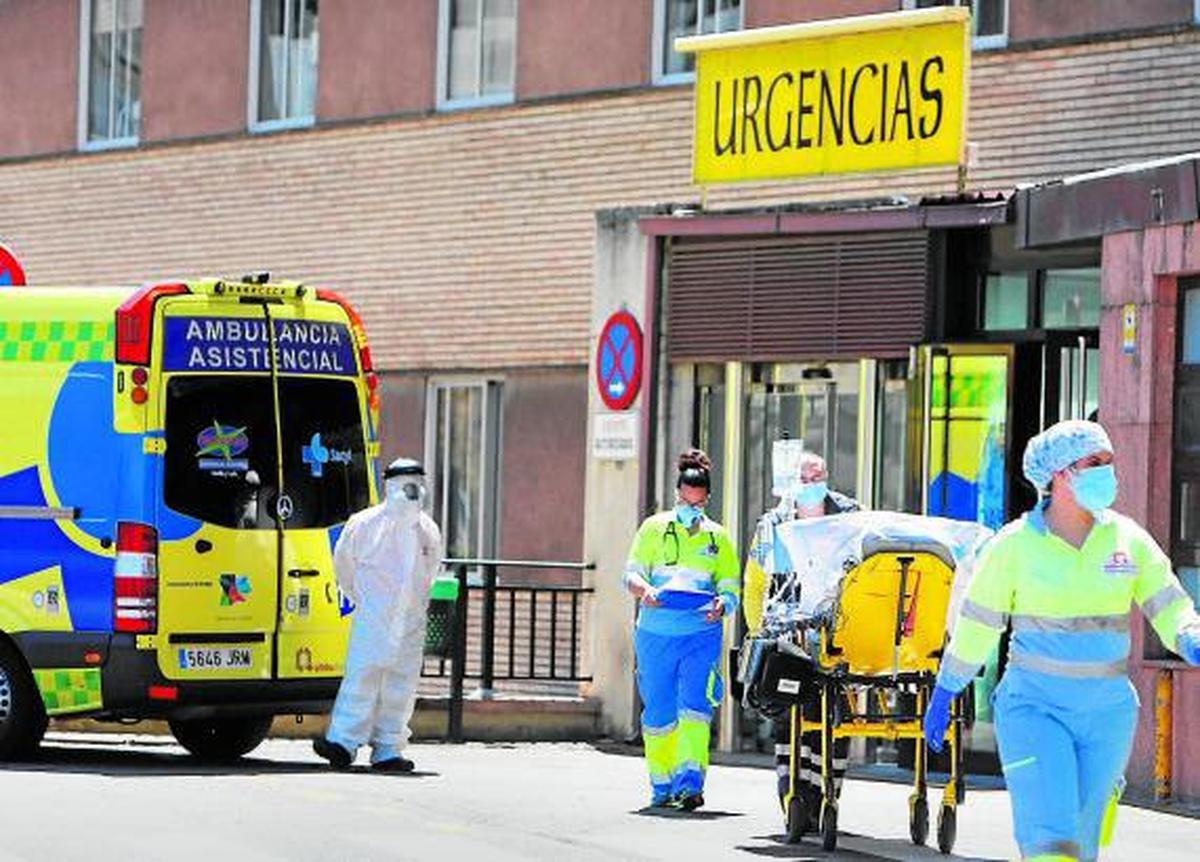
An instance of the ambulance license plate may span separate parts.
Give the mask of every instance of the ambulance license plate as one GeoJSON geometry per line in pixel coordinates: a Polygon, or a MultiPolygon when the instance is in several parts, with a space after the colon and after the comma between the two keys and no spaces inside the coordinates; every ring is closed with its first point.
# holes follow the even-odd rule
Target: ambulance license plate
{"type": "Polygon", "coordinates": [[[231,648],[181,648],[178,652],[179,665],[181,670],[205,670],[244,669],[252,667],[252,654],[250,648],[235,647],[231,648]]]}

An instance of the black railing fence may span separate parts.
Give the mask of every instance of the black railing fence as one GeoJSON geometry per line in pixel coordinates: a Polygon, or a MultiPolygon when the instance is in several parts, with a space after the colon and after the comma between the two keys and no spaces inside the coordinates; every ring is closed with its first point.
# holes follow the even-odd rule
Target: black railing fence
{"type": "Polygon", "coordinates": [[[567,562],[450,558],[442,563],[455,574],[459,587],[450,635],[452,639],[447,654],[426,658],[422,677],[449,678],[448,738],[454,742],[463,740],[462,710],[464,679],[478,679],[485,695],[491,693],[497,681],[578,683],[592,680],[591,675],[583,672],[580,656],[584,615],[588,610],[586,597],[595,592],[590,587],[500,582],[499,570],[578,572],[594,569],[594,564],[567,562]],[[468,576],[472,569],[481,573],[480,583],[472,584],[468,576]]]}

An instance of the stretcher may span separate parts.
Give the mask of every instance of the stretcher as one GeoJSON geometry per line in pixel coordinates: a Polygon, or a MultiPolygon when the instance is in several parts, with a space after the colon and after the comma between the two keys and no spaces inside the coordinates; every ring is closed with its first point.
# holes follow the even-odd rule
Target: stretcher
{"type": "MultiPolygon", "coordinates": [[[[776,551],[788,566],[765,605],[763,629],[743,645],[739,675],[747,705],[766,715],[789,716],[791,732],[789,791],[784,798],[788,841],[795,842],[811,828],[819,832],[825,851],[837,846],[838,802],[833,769],[834,741],[846,738],[915,741],[913,789],[909,799],[909,832],[914,844],[925,845],[930,827],[928,770],[929,758],[921,724],[948,637],[947,628],[968,582],[975,555],[991,532],[979,525],[896,513],[865,512],[779,524],[776,551]],[[820,814],[813,824],[797,783],[801,734],[820,730],[820,814]],[[802,706],[816,703],[819,722],[805,721],[802,706]]],[[[937,844],[942,853],[951,853],[957,835],[957,807],[965,800],[962,735],[972,712],[969,689],[954,702],[947,737],[950,767],[937,821],[937,844]]]]}

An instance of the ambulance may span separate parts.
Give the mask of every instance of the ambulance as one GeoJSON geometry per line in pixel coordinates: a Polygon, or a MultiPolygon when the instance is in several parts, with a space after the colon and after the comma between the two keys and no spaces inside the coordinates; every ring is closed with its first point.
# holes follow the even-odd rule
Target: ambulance
{"type": "Polygon", "coordinates": [[[339,594],[332,568],[332,549],[348,516],[377,501],[377,384],[362,323],[352,307],[335,293],[258,274],[237,280],[212,279],[147,285],[141,288],[0,288],[0,761],[31,755],[54,715],[109,720],[165,719],[179,742],[199,759],[225,760],[243,756],[264,740],[274,715],[327,712],[341,679],[352,604],[339,594]]]}

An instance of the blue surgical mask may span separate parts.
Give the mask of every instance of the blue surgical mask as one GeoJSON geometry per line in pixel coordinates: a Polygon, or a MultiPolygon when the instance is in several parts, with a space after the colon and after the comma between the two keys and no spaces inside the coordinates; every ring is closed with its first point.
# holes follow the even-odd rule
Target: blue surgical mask
{"type": "Polygon", "coordinates": [[[1110,463],[1077,471],[1071,478],[1070,485],[1077,504],[1081,507],[1095,514],[1111,506],[1117,495],[1118,483],[1114,468],[1110,463]]]}
{"type": "Polygon", "coordinates": [[[677,520],[686,527],[690,528],[703,517],[704,511],[703,507],[696,506],[680,502],[676,504],[674,511],[676,515],[677,520]]]}
{"type": "Polygon", "coordinates": [[[828,493],[828,486],[825,481],[811,483],[799,483],[796,487],[795,497],[797,505],[804,507],[812,507],[824,501],[828,493]]]}

